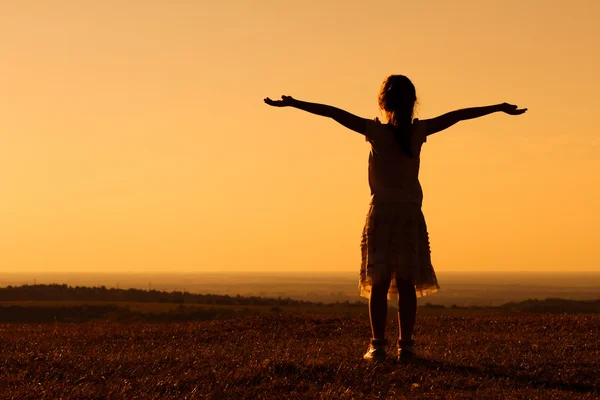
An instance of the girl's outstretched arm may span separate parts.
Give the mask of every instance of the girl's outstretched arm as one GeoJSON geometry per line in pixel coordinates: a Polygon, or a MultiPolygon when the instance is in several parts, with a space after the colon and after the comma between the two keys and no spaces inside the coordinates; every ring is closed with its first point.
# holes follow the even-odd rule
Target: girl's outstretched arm
{"type": "Polygon", "coordinates": [[[282,100],[272,100],[269,98],[265,98],[264,102],[269,105],[279,107],[293,107],[318,115],[328,117],[333,119],[345,127],[364,135],[366,132],[367,119],[361,118],[346,111],[332,106],[321,104],[306,102],[294,99],[290,96],[282,96],[282,100]]]}
{"type": "Polygon", "coordinates": [[[506,103],[496,105],[461,109],[447,113],[432,119],[424,120],[427,124],[427,136],[448,128],[460,121],[481,117],[496,112],[504,112],[510,115],[519,115],[524,113],[528,109],[518,109],[516,105],[513,105],[506,103]]]}

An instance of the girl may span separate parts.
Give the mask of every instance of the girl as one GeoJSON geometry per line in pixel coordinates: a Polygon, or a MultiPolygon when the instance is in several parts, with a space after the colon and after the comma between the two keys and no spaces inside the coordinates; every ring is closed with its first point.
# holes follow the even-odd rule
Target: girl
{"type": "Polygon", "coordinates": [[[377,361],[385,360],[386,355],[384,334],[387,315],[387,300],[398,294],[399,306],[399,324],[398,361],[406,361],[415,358],[412,335],[416,317],[417,297],[434,293],[440,289],[431,261],[428,235],[425,220],[421,209],[423,196],[418,177],[421,148],[428,136],[445,129],[460,121],[479,117],[496,112],[503,112],[510,115],[518,115],[527,111],[509,103],[456,110],[428,120],[413,119],[414,106],[417,99],[414,84],[404,75],[391,75],[383,82],[379,96],[379,107],[385,114],[387,121],[384,125],[377,119],[365,119],[331,106],[301,101],[288,96],[282,96],[281,100],[264,99],[266,104],[278,107],[293,107],[315,114],[331,118],[344,126],[365,136],[371,147],[368,165],[368,175],[372,198],[361,241],[362,259],[359,284],[361,296],[369,298],[369,312],[373,338],[363,359],[377,361]]]}

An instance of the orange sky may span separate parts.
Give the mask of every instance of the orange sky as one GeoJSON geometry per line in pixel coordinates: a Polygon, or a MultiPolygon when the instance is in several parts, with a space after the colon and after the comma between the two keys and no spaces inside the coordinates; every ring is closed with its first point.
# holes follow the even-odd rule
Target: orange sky
{"type": "Polygon", "coordinates": [[[368,208],[367,160],[369,147],[362,137],[330,121],[292,109],[274,109],[263,104],[262,98],[289,94],[299,99],[332,104],[365,117],[379,116],[376,99],[382,79],[393,72],[408,75],[416,84],[420,118],[428,118],[453,109],[509,101],[530,109],[523,117],[495,115],[464,122],[430,138],[422,153],[421,179],[435,270],[598,270],[600,266],[600,133],[600,24],[600,2],[580,0],[482,2],[478,0],[440,1],[195,1],[22,1],[1,3],[0,44],[4,60],[0,65],[0,255],[0,272],[67,271],[147,272],[206,271],[339,271],[358,275],[360,234],[368,208]]]}

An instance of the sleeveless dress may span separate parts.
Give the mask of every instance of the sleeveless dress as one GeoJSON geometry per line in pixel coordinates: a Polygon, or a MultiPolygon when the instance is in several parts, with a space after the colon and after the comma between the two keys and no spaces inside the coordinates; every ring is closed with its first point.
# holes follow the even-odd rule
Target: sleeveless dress
{"type": "Polygon", "coordinates": [[[426,124],[415,118],[412,125],[411,146],[414,157],[410,157],[398,146],[390,125],[383,124],[377,119],[367,121],[365,137],[372,147],[369,157],[369,181],[372,197],[361,240],[361,265],[359,282],[360,296],[369,298],[373,284],[391,279],[388,291],[388,300],[397,297],[396,278],[412,281],[416,289],[417,297],[428,295],[438,291],[439,287],[433,266],[431,262],[429,240],[425,219],[421,209],[423,194],[418,178],[421,146],[426,142],[426,124]]]}

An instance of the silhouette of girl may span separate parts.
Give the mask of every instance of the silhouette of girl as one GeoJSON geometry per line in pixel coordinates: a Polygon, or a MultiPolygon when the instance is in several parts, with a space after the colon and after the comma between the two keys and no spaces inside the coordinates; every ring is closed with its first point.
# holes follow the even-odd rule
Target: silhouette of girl
{"type": "Polygon", "coordinates": [[[391,75],[383,82],[379,96],[379,107],[384,111],[387,122],[362,118],[332,106],[301,101],[288,96],[282,96],[280,100],[263,99],[266,104],[277,107],[293,107],[315,114],[331,118],[350,129],[364,135],[371,148],[368,165],[368,173],[372,199],[362,236],[361,246],[362,258],[359,283],[361,296],[369,298],[369,312],[373,338],[363,359],[380,361],[386,358],[384,333],[387,315],[387,300],[398,294],[399,306],[399,324],[398,361],[407,361],[414,358],[413,333],[417,307],[417,297],[437,292],[439,287],[431,260],[427,228],[421,207],[423,196],[418,177],[421,147],[428,137],[461,121],[480,117],[496,112],[503,112],[510,115],[519,115],[526,111],[508,103],[456,110],[431,119],[423,120],[413,119],[414,106],[417,99],[414,85],[405,75],[391,75]]]}

